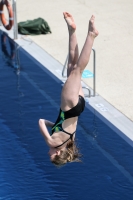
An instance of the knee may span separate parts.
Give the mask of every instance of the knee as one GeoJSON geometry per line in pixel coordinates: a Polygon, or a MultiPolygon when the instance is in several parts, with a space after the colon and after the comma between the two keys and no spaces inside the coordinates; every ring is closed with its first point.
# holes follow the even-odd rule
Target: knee
{"type": "Polygon", "coordinates": [[[77,69],[77,65],[76,63],[73,67],[74,70],[77,69]]]}
{"type": "Polygon", "coordinates": [[[81,75],[83,71],[82,71],[81,67],[76,64],[77,65],[74,65],[73,69],[75,72],[79,74],[80,73],[81,75]]]}

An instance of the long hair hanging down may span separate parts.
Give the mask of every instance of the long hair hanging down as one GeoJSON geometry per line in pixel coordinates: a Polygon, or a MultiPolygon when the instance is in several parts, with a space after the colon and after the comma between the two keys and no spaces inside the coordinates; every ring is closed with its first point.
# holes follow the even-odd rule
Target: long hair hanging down
{"type": "Polygon", "coordinates": [[[81,162],[80,158],[82,157],[82,156],[79,151],[79,150],[76,145],[75,142],[76,141],[69,141],[66,146],[66,149],[65,150],[61,150],[60,155],[56,155],[54,159],[53,158],[52,163],[56,165],[58,167],[62,166],[67,163],[70,162],[81,162]]]}

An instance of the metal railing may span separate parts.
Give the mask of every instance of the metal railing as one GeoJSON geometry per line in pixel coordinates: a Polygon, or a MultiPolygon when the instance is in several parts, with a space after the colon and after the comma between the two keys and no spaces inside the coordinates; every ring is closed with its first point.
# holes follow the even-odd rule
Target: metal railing
{"type": "Polygon", "coordinates": [[[14,40],[17,39],[18,39],[18,31],[17,18],[17,9],[16,0],[12,0],[12,4],[14,17],[14,40]]]}
{"type": "MultiPolygon", "coordinates": [[[[95,49],[92,48],[93,54],[93,94],[92,96],[91,91],[87,86],[85,87],[86,86],[82,86],[83,89],[87,89],[88,91],[88,96],[91,97],[91,96],[95,97],[96,95],[96,53],[95,49]]],[[[68,76],[66,75],[65,74],[65,70],[67,66],[68,60],[68,55],[67,58],[66,58],[62,72],[62,77],[66,78],[68,76]]]]}
{"type": "Polygon", "coordinates": [[[97,95],[96,94],[96,53],[95,49],[92,48],[93,54],[93,96],[97,95]]]}

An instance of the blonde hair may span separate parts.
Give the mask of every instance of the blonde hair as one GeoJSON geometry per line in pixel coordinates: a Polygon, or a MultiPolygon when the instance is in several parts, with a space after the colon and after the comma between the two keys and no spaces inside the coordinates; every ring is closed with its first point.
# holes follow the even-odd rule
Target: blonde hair
{"type": "Polygon", "coordinates": [[[79,149],[77,148],[75,142],[73,141],[71,141],[67,143],[66,148],[67,149],[63,150],[60,151],[60,155],[56,155],[52,161],[52,163],[56,165],[57,167],[61,167],[62,166],[69,162],[81,162],[80,157],[82,157],[80,153],[79,154],[79,149]]]}

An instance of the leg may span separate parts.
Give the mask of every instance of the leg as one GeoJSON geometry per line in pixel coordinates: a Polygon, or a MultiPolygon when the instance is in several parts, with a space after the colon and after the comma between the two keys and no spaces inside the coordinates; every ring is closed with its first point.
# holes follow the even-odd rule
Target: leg
{"type": "Polygon", "coordinates": [[[68,61],[67,72],[67,76],[68,78],[70,74],[73,69],[74,65],[77,63],[79,55],[78,45],[75,30],[76,32],[76,26],[73,18],[72,15],[68,14],[70,13],[64,12],[63,14],[68,27],[69,37],[69,48],[68,61]]]}
{"type": "Polygon", "coordinates": [[[94,16],[92,16],[89,22],[89,27],[86,40],[83,48],[79,58],[77,62],[77,64],[75,64],[69,75],[69,76],[65,84],[64,85],[62,92],[61,99],[61,106],[62,110],[68,110],[77,104],[78,100],[79,93],[81,89],[81,78],[82,72],[85,68],[89,61],[90,56],[93,44],[95,38],[98,34],[98,32],[95,28],[94,23],[94,16]]]}
{"type": "MultiPolygon", "coordinates": [[[[68,78],[70,74],[73,69],[73,67],[77,64],[79,56],[79,52],[77,40],[76,33],[76,26],[73,18],[72,15],[68,14],[70,13],[64,12],[63,14],[68,27],[69,39],[69,48],[68,61],[67,72],[67,76],[68,78]]],[[[83,89],[82,91],[82,87],[80,84],[79,95],[84,96],[83,89]]]]}
{"type": "Polygon", "coordinates": [[[92,14],[92,16],[89,22],[89,27],[87,37],[83,48],[77,63],[77,65],[80,69],[82,73],[84,69],[85,68],[89,61],[91,52],[95,37],[97,37],[99,33],[98,32],[95,27],[94,23],[95,19],[95,18],[92,14]]]}

